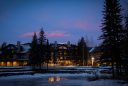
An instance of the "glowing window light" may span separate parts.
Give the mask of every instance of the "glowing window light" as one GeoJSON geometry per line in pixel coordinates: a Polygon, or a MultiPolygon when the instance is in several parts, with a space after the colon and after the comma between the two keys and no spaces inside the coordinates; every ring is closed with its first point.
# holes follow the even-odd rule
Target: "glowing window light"
{"type": "Polygon", "coordinates": [[[1,62],[0,66],[4,66],[4,62],[1,62]]]}
{"type": "Polygon", "coordinates": [[[13,63],[13,66],[18,66],[18,64],[15,60],[13,63]]]}
{"type": "Polygon", "coordinates": [[[27,65],[27,61],[24,61],[23,64],[24,66],[27,65]]]}
{"type": "Polygon", "coordinates": [[[11,62],[8,61],[7,64],[7,66],[11,66],[11,62]]]}

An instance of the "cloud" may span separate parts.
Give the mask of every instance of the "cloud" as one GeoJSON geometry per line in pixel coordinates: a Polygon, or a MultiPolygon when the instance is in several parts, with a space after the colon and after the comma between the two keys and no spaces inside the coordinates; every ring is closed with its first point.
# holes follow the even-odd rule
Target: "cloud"
{"type": "MultiPolygon", "coordinates": [[[[54,31],[50,32],[46,32],[45,35],[50,38],[56,38],[67,37],[71,35],[67,33],[62,31],[54,31]]],[[[24,38],[32,37],[34,34],[34,32],[27,32],[25,33],[24,33],[20,36],[24,38]]],[[[39,31],[36,32],[37,36],[39,35],[39,31]]]]}
{"type": "MultiPolygon", "coordinates": [[[[24,38],[32,37],[34,34],[34,32],[27,32],[25,33],[24,33],[20,36],[24,38]]],[[[37,36],[39,33],[40,32],[36,32],[37,36]]]]}
{"type": "Polygon", "coordinates": [[[67,32],[58,31],[54,31],[52,32],[46,32],[46,36],[53,38],[55,38],[66,37],[70,35],[71,34],[65,33],[67,32]]]}
{"type": "Polygon", "coordinates": [[[79,22],[74,22],[74,27],[78,29],[80,29],[87,30],[90,26],[87,22],[77,21],[79,22]]]}
{"type": "Polygon", "coordinates": [[[93,25],[88,22],[80,20],[73,20],[75,21],[71,20],[64,20],[62,21],[61,21],[59,25],[62,27],[67,28],[67,29],[71,28],[83,30],[89,31],[87,30],[92,30],[94,25],[93,25]]]}

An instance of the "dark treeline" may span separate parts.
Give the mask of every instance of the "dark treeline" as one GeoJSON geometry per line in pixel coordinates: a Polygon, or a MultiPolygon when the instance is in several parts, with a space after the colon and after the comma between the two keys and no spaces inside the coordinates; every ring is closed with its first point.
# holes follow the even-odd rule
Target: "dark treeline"
{"type": "Polygon", "coordinates": [[[45,61],[48,65],[48,63],[50,59],[50,45],[48,39],[46,39],[43,29],[44,28],[42,28],[39,34],[39,38],[38,39],[36,33],[34,33],[34,34],[31,45],[30,54],[30,63],[33,67],[35,70],[35,67],[39,67],[41,70],[42,63],[43,65],[45,61]]]}
{"type": "Polygon", "coordinates": [[[127,64],[128,60],[128,16],[124,18],[122,17],[121,13],[121,9],[122,9],[120,4],[119,1],[120,0],[105,0],[104,7],[103,15],[104,17],[103,16],[102,27],[102,36],[101,34],[100,38],[102,41],[101,47],[103,52],[102,57],[101,56],[102,61],[106,61],[111,63],[113,72],[113,78],[118,78],[122,76],[127,76],[128,78],[128,62],[127,64]],[[122,21],[125,20],[125,24],[122,24],[122,21]]]}
{"type": "MultiPolygon", "coordinates": [[[[48,64],[50,63],[54,64],[58,64],[59,62],[59,60],[66,61],[66,60],[71,62],[72,65],[81,65],[79,66],[85,65],[83,66],[87,65],[87,61],[89,56],[89,48],[86,44],[84,37],[81,37],[77,44],[70,44],[70,41],[67,42],[67,44],[58,44],[56,40],[55,43],[49,43],[48,39],[46,38],[45,33],[43,29],[43,27],[38,35],[38,37],[36,33],[33,35],[31,43],[20,44],[19,40],[16,45],[14,44],[8,44],[4,42],[1,46],[0,49],[0,61],[5,62],[4,65],[5,66],[7,66],[7,62],[11,62],[11,66],[15,66],[13,65],[13,61],[18,61],[18,65],[20,66],[24,66],[24,62],[22,60],[26,59],[27,63],[26,65],[29,65],[33,67],[33,69],[40,69],[46,66],[46,64],[48,69],[48,64]],[[24,46],[28,46],[30,48],[26,50],[25,48],[27,48],[24,46]]],[[[63,63],[59,64],[60,65],[65,65],[64,61],[63,63]]],[[[65,64],[68,65],[68,64],[69,63],[65,64]]]]}
{"type": "MultiPolygon", "coordinates": [[[[59,51],[57,42],[56,40],[54,44],[50,44],[48,40],[45,36],[45,32],[43,30],[42,28],[39,34],[39,38],[38,38],[35,32],[34,35],[32,39],[30,53],[30,66],[31,64],[34,69],[37,68],[41,69],[42,68],[41,66],[46,63],[47,65],[47,69],[48,67],[48,63],[53,60],[53,64],[57,64],[58,63],[58,59],[60,59],[59,51]]],[[[83,65],[87,65],[88,56],[89,56],[88,48],[85,41],[83,37],[78,41],[78,44],[77,45],[73,45],[69,43],[71,42],[66,43],[68,44],[64,46],[67,46],[66,54],[65,56],[65,51],[63,48],[61,51],[61,57],[63,58],[67,57],[66,58],[76,64],[83,65]]]]}

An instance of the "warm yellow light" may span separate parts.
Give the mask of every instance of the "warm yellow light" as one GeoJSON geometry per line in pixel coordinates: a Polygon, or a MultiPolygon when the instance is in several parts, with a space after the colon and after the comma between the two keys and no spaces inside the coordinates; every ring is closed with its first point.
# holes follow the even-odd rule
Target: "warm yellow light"
{"type": "Polygon", "coordinates": [[[7,62],[7,66],[11,66],[11,62],[7,62]]]}
{"type": "Polygon", "coordinates": [[[27,61],[26,60],[23,64],[24,66],[27,65],[27,61]]]}
{"type": "Polygon", "coordinates": [[[1,66],[4,66],[4,62],[1,62],[1,66]]]}
{"type": "Polygon", "coordinates": [[[94,63],[94,57],[91,58],[92,63],[92,67],[94,63]]]}
{"type": "Polygon", "coordinates": [[[65,65],[72,65],[73,63],[69,60],[67,60],[63,63],[65,63],[65,65]]]}
{"type": "Polygon", "coordinates": [[[68,61],[65,61],[66,64],[68,64],[68,61]]]}
{"type": "Polygon", "coordinates": [[[53,77],[51,77],[49,78],[48,79],[49,82],[54,82],[55,80],[55,78],[53,77]]]}
{"type": "Polygon", "coordinates": [[[59,76],[58,78],[57,76],[56,81],[60,81],[61,80],[59,76]]]}
{"type": "Polygon", "coordinates": [[[4,66],[4,62],[0,62],[0,66],[4,66]]]}
{"type": "Polygon", "coordinates": [[[54,66],[56,64],[51,63],[47,65],[51,66],[54,66]]]}
{"type": "Polygon", "coordinates": [[[61,78],[59,77],[52,77],[48,78],[48,81],[51,82],[56,82],[61,80],[61,78]]]}
{"type": "Polygon", "coordinates": [[[15,60],[13,63],[13,66],[18,66],[18,64],[15,60]]]}

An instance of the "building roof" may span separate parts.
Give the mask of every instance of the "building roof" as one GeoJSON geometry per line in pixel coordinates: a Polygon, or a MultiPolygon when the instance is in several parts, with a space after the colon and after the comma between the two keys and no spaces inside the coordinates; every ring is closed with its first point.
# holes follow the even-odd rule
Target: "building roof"
{"type": "Polygon", "coordinates": [[[89,52],[92,53],[102,52],[101,51],[101,49],[98,45],[98,47],[93,47],[92,50],[91,48],[89,52]]]}

